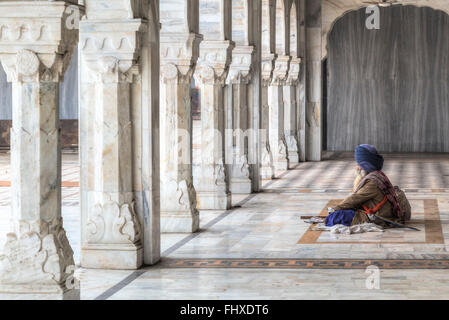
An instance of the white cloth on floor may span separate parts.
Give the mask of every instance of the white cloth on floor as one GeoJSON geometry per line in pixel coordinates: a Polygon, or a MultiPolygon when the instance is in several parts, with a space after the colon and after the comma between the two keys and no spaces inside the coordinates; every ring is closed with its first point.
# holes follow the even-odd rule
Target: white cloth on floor
{"type": "Polygon", "coordinates": [[[352,226],[336,225],[332,227],[331,228],[330,232],[333,234],[356,234],[368,232],[384,232],[384,229],[380,226],[377,225],[373,223],[366,223],[364,224],[354,225],[352,226]]]}
{"type": "Polygon", "coordinates": [[[331,227],[327,227],[324,223],[321,223],[312,228],[312,230],[317,231],[329,231],[333,234],[356,234],[370,232],[384,232],[384,229],[380,226],[373,223],[367,223],[358,225],[350,226],[346,226],[339,224],[340,225],[335,225],[331,227]]]}

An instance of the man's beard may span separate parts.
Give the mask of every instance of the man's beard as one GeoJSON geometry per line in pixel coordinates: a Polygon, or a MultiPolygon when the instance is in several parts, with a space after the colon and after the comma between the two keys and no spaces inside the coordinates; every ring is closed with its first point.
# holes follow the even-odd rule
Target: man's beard
{"type": "Polygon", "coordinates": [[[353,192],[355,192],[361,181],[367,174],[366,171],[362,170],[359,170],[357,167],[356,172],[356,177],[353,184],[353,192]]]}

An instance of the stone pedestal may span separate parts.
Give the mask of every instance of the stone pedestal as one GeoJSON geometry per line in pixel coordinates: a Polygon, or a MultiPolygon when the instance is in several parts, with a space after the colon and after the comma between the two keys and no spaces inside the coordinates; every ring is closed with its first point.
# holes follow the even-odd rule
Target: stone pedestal
{"type": "Polygon", "coordinates": [[[192,125],[190,91],[191,80],[198,54],[199,43],[202,37],[195,34],[161,34],[161,105],[160,109],[161,139],[161,232],[196,232],[199,227],[199,216],[196,206],[196,192],[193,185],[192,168],[192,125]],[[182,56],[178,55],[180,51],[182,56]]]}
{"type": "Polygon", "coordinates": [[[133,124],[131,110],[132,94],[131,85],[140,82],[140,67],[137,62],[139,58],[141,37],[147,30],[146,20],[129,18],[125,3],[114,3],[114,5],[88,15],[88,19],[81,21],[80,28],[82,68],[81,73],[81,108],[88,111],[88,116],[83,118],[83,126],[87,126],[87,132],[80,133],[90,135],[82,151],[88,153],[88,157],[82,157],[81,169],[87,176],[86,180],[82,178],[82,224],[84,228],[82,234],[81,265],[86,268],[117,269],[137,269],[143,264],[143,251],[141,243],[141,229],[135,210],[133,183],[133,158],[132,141],[133,124]],[[109,47],[108,43],[127,43],[127,45],[109,47]],[[114,12],[118,12],[122,15],[118,18],[114,12]]]}
{"type": "Polygon", "coordinates": [[[7,241],[0,256],[0,296],[4,299],[33,297],[33,299],[79,299],[79,290],[74,281],[74,267],[73,253],[64,230],[61,215],[61,163],[59,109],[59,85],[78,40],[77,30],[67,29],[65,12],[70,3],[66,1],[43,2],[29,1],[2,1],[0,5],[0,25],[3,32],[0,38],[0,60],[13,87],[12,96],[13,111],[11,137],[11,167],[12,215],[13,231],[7,235],[7,241]],[[40,30],[40,37],[36,38],[35,30],[40,30]],[[23,14],[25,6],[29,12],[23,14]]]}
{"type": "Polygon", "coordinates": [[[293,166],[299,163],[299,155],[297,121],[297,108],[296,87],[299,77],[301,58],[292,58],[290,65],[287,79],[283,88],[284,114],[284,134],[288,152],[289,165],[293,166]]]}
{"type": "Polygon", "coordinates": [[[200,55],[199,64],[195,73],[195,77],[200,87],[201,98],[201,120],[202,124],[201,151],[201,175],[197,195],[198,208],[202,210],[225,210],[231,208],[231,195],[229,189],[229,180],[224,159],[224,117],[223,88],[227,74],[229,61],[232,48],[232,42],[228,41],[220,41],[203,41],[200,46],[200,55]]]}
{"type": "Polygon", "coordinates": [[[261,175],[262,179],[271,179],[275,177],[275,171],[272,152],[271,151],[269,139],[269,100],[268,89],[272,81],[273,63],[274,63],[275,55],[273,54],[267,54],[262,56],[262,77],[261,100],[262,115],[261,116],[261,142],[262,146],[261,159],[261,175]]]}
{"type": "Polygon", "coordinates": [[[248,91],[248,85],[251,78],[251,68],[254,49],[252,46],[238,46],[233,49],[232,56],[232,61],[227,81],[232,91],[233,136],[235,140],[233,150],[233,154],[230,187],[231,194],[250,194],[252,191],[252,185],[248,152],[250,143],[255,143],[254,134],[249,128],[248,91]]]}
{"type": "Polygon", "coordinates": [[[278,56],[275,61],[275,67],[273,73],[273,80],[268,89],[269,115],[269,137],[270,147],[273,157],[274,166],[276,171],[283,171],[288,170],[289,166],[288,151],[285,139],[284,130],[284,113],[283,88],[287,75],[290,57],[286,56],[278,56]]]}

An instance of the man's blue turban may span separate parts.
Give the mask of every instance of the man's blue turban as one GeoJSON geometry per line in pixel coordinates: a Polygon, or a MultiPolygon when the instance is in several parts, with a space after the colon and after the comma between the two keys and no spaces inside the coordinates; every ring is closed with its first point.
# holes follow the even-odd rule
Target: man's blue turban
{"type": "Polygon", "coordinates": [[[355,152],[355,159],[358,165],[364,170],[369,173],[370,172],[380,170],[383,168],[384,158],[379,154],[374,146],[366,144],[363,144],[356,147],[355,152]]]}

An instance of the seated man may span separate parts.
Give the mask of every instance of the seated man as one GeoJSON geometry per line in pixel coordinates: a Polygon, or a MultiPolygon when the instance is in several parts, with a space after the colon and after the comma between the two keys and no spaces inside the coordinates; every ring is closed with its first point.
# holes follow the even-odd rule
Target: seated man
{"type": "Polygon", "coordinates": [[[375,223],[382,226],[386,226],[385,222],[374,217],[373,214],[386,218],[392,221],[401,221],[402,213],[395,190],[388,178],[381,170],[385,159],[381,156],[373,146],[364,144],[357,147],[355,151],[355,159],[357,163],[357,176],[354,182],[354,186],[353,193],[341,202],[338,206],[334,207],[330,214],[326,220],[326,225],[331,226],[337,224],[354,225],[366,223],[375,223]]]}

